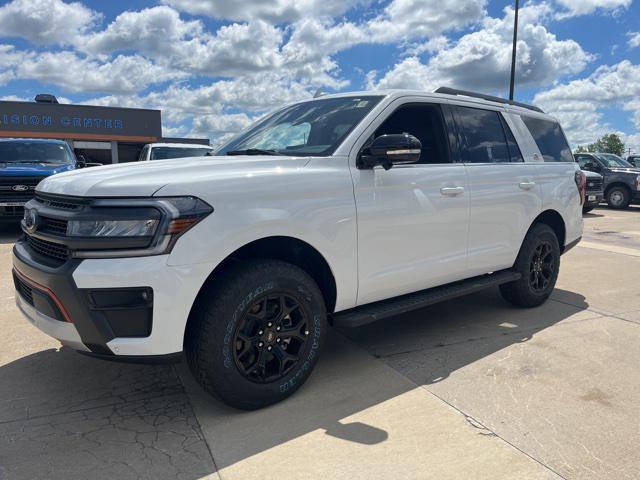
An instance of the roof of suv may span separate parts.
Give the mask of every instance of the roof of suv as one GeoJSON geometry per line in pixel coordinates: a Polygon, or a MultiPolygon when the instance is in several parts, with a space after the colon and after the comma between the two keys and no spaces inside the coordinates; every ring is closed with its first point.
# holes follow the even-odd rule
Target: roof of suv
{"type": "Polygon", "coordinates": [[[430,92],[418,90],[400,89],[387,89],[381,90],[348,92],[323,95],[306,101],[328,98],[335,98],[357,96],[381,96],[388,97],[392,99],[410,96],[418,96],[430,98],[440,98],[460,102],[485,106],[489,106],[521,114],[551,118],[553,117],[541,111],[537,111],[533,109],[507,103],[501,103],[477,97],[467,96],[461,93],[457,95],[453,94],[430,92]]]}

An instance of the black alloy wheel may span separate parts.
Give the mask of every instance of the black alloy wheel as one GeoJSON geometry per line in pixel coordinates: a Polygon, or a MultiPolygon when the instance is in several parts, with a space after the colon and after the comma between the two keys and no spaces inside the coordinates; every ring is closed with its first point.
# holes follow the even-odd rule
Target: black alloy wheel
{"type": "Polygon", "coordinates": [[[530,286],[534,292],[539,293],[545,292],[553,278],[556,269],[556,265],[554,251],[549,241],[541,241],[534,250],[530,263],[529,278],[530,286]]]}
{"type": "Polygon", "coordinates": [[[267,383],[279,380],[287,375],[299,362],[301,353],[305,351],[309,335],[309,315],[296,298],[283,292],[271,293],[255,301],[246,311],[240,320],[234,336],[234,359],[239,370],[247,379],[259,383],[267,383]]]}
{"type": "Polygon", "coordinates": [[[500,291],[504,299],[513,305],[519,307],[529,308],[541,305],[549,298],[556,284],[560,266],[560,247],[556,233],[549,225],[542,223],[536,223],[531,227],[522,244],[512,270],[521,274],[521,278],[500,286],[500,291]]]}
{"type": "Polygon", "coordinates": [[[190,316],[185,335],[185,352],[190,369],[202,387],[231,406],[246,410],[261,408],[283,400],[302,386],[313,370],[323,346],[328,326],[325,300],[315,280],[300,267],[278,260],[256,258],[236,262],[228,266],[203,289],[190,316]]]}

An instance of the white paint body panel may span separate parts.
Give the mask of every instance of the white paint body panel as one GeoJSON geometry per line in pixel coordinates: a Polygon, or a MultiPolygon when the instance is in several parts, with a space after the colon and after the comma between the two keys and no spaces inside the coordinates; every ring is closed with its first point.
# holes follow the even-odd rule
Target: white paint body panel
{"type": "Polygon", "coordinates": [[[470,202],[468,262],[469,275],[477,275],[512,267],[528,228],[541,211],[541,190],[536,181],[537,171],[534,164],[527,163],[466,164],[468,179],[470,202]],[[528,189],[523,189],[519,184],[534,184],[528,189]]]}
{"type": "Polygon", "coordinates": [[[517,114],[531,112],[515,107],[503,107],[477,100],[418,92],[380,92],[385,96],[337,149],[332,157],[239,156],[233,157],[201,157],[115,165],[79,170],[50,177],[39,184],[38,191],[64,195],[102,197],[198,196],[216,210],[179,239],[170,255],[141,258],[84,260],[72,275],[79,288],[97,288],[147,286],[154,288],[153,330],[149,338],[113,339],[107,346],[119,355],[161,355],[181,351],[187,317],[200,288],[216,266],[237,249],[253,241],[271,236],[287,236],[303,240],[320,252],[328,263],[337,284],[336,311],[512,266],[523,238],[535,217],[548,208],[558,211],[566,225],[566,244],[580,237],[582,230],[581,208],[573,175],[577,165],[539,163],[540,154],[517,114]],[[448,103],[490,108],[504,113],[526,160],[521,164],[466,165],[460,164],[394,166],[391,170],[357,170],[354,159],[367,136],[399,104],[418,101],[448,103]],[[443,187],[463,187],[461,194],[451,197],[440,194],[443,187]],[[533,190],[521,190],[520,182],[535,182],[533,190]]]}

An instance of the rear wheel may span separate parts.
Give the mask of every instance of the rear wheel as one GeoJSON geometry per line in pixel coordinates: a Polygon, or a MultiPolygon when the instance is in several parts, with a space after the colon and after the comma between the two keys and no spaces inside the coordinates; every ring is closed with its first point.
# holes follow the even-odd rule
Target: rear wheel
{"type": "Polygon", "coordinates": [[[593,206],[584,206],[583,209],[583,213],[587,213],[591,211],[596,207],[593,206]]]}
{"type": "Polygon", "coordinates": [[[272,260],[258,260],[235,267],[224,274],[197,307],[190,321],[185,346],[190,369],[203,388],[234,407],[247,410],[260,408],[281,401],[297,390],[309,376],[316,363],[327,329],[324,299],[314,280],[300,268],[284,262],[272,260]]]}
{"type": "Polygon", "coordinates": [[[628,207],[630,203],[631,197],[629,190],[623,186],[614,186],[608,190],[606,197],[609,207],[616,209],[624,209],[628,207]]]}
{"type": "Polygon", "coordinates": [[[546,301],[555,287],[560,265],[560,248],[556,234],[548,225],[540,223],[532,226],[523,243],[514,266],[514,270],[522,275],[520,279],[500,286],[500,290],[503,298],[512,304],[519,307],[534,307],[540,305],[546,301]]]}

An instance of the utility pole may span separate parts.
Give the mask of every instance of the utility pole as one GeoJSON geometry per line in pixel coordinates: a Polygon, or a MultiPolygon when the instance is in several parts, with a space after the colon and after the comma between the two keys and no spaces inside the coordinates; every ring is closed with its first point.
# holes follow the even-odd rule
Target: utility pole
{"type": "Polygon", "coordinates": [[[513,101],[514,97],[515,76],[516,56],[517,36],[518,22],[519,4],[519,0],[515,0],[515,8],[514,25],[513,38],[512,57],[511,70],[510,85],[509,100],[513,101]]]}

